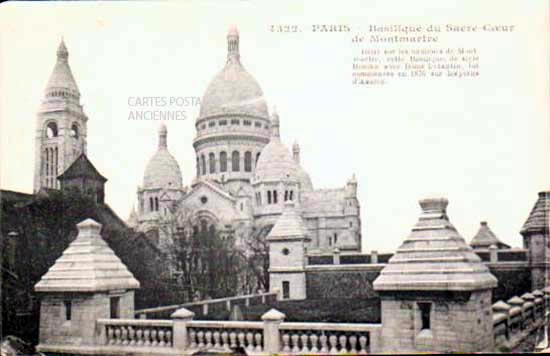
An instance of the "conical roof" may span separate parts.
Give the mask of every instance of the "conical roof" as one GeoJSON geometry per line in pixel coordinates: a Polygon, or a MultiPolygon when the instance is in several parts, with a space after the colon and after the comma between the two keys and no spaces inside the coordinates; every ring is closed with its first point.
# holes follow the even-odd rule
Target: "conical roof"
{"type": "Polygon", "coordinates": [[[57,260],[54,264],[35,286],[35,292],[90,292],[105,291],[117,289],[137,289],[140,285],[131,273],[100,236],[101,225],[91,219],[87,219],[77,225],[78,235],[75,239],[57,260]]]}
{"type": "Polygon", "coordinates": [[[287,201],[285,204],[284,211],[275,224],[267,237],[267,240],[307,239],[308,231],[302,218],[298,211],[296,209],[293,201],[287,201]]]}
{"type": "Polygon", "coordinates": [[[106,183],[107,179],[101,175],[95,167],[83,152],[58,178],[60,180],[83,177],[101,181],[106,183]]]}
{"type": "Polygon", "coordinates": [[[538,199],[531,211],[529,216],[527,220],[520,231],[523,236],[533,233],[548,233],[549,229],[550,209],[550,191],[544,191],[538,193],[538,199]]]}
{"type": "Polygon", "coordinates": [[[420,201],[422,213],[417,223],[408,237],[399,248],[373,284],[375,291],[415,290],[466,291],[487,289],[497,287],[497,281],[480,259],[466,243],[448,219],[446,212],[448,200],[444,198],[431,198],[420,201]]]}
{"type": "Polygon", "coordinates": [[[57,54],[57,59],[56,64],[47,84],[46,89],[47,92],[57,89],[68,89],[74,93],[72,94],[79,94],[79,90],[69,65],[68,60],[69,53],[63,40],[62,40],[58,47],[57,54]]]}
{"type": "Polygon", "coordinates": [[[470,246],[477,248],[487,248],[492,245],[494,245],[498,247],[504,245],[496,236],[485,221],[481,221],[479,229],[475,236],[471,239],[470,246]]]}

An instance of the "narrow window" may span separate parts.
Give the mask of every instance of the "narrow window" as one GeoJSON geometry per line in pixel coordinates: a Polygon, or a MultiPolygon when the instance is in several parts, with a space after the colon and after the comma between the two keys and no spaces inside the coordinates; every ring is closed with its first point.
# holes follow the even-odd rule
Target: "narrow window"
{"type": "Polygon", "coordinates": [[[220,172],[226,172],[227,170],[227,154],[225,151],[220,153],[220,172]]]}
{"type": "Polygon", "coordinates": [[[64,301],[65,311],[65,318],[68,322],[69,321],[72,319],[72,301],[70,300],[66,300],[64,301]]]}
{"type": "Polygon", "coordinates": [[[159,211],[159,202],[158,197],[155,197],[155,211],[159,211]]]}
{"type": "Polygon", "coordinates": [[[276,204],[277,204],[277,191],[275,191],[277,190],[273,191],[273,203],[276,204]]]}
{"type": "Polygon", "coordinates": [[[284,201],[287,201],[288,199],[288,192],[289,191],[285,190],[284,195],[284,201]]]}
{"type": "Polygon", "coordinates": [[[350,228],[353,227],[353,224],[350,220],[349,224],[350,228]]]}
{"type": "Polygon", "coordinates": [[[332,246],[332,237],[329,237],[329,246],[332,246]]]}
{"type": "Polygon", "coordinates": [[[110,300],[110,318],[112,319],[116,319],[120,318],[120,297],[111,297],[110,300]]]}
{"type": "Polygon", "coordinates": [[[214,173],[215,173],[215,157],[214,153],[210,153],[209,156],[209,170],[211,174],[214,173]]]}
{"type": "Polygon", "coordinates": [[[432,328],[431,327],[430,322],[431,303],[423,302],[419,303],[418,302],[419,311],[420,309],[421,319],[421,330],[428,329],[432,328]]]}
{"type": "Polygon", "coordinates": [[[258,152],[256,155],[255,166],[257,166],[258,162],[258,161],[260,157],[261,152],[258,152]]]}
{"type": "Polygon", "coordinates": [[[152,197],[151,196],[149,200],[150,204],[150,211],[154,211],[154,202],[152,197]]]}
{"type": "Polygon", "coordinates": [[[334,233],[334,243],[337,244],[338,238],[338,237],[337,233],[334,233]]]}
{"type": "Polygon", "coordinates": [[[203,155],[201,155],[201,169],[202,167],[201,171],[204,176],[206,173],[206,163],[205,156],[203,155]]]}
{"type": "Polygon", "coordinates": [[[270,204],[271,204],[272,199],[271,198],[271,191],[267,191],[267,203],[270,204]]]}
{"type": "Polygon", "coordinates": [[[289,200],[290,199],[292,202],[293,198],[293,192],[291,189],[290,194],[289,200]]]}
{"type": "Polygon", "coordinates": [[[284,281],[282,282],[283,292],[283,299],[289,299],[290,297],[290,282],[288,281],[284,281]]]}
{"type": "Polygon", "coordinates": [[[245,154],[244,167],[246,172],[251,172],[252,170],[252,156],[251,152],[247,151],[245,154]]]}
{"type": "Polygon", "coordinates": [[[232,154],[232,171],[234,172],[238,172],[240,169],[240,155],[238,151],[234,151],[232,154]]]}

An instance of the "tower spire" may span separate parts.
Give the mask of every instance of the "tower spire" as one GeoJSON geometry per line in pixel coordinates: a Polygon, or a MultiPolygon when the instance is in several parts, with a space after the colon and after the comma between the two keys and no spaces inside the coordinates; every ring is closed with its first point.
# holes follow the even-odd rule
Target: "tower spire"
{"type": "Polygon", "coordinates": [[[293,157],[296,163],[299,164],[300,164],[300,147],[297,141],[295,141],[292,148],[293,153],[293,157]]]}
{"type": "Polygon", "coordinates": [[[227,36],[228,53],[227,54],[227,63],[240,63],[239,44],[239,33],[237,27],[234,25],[229,28],[227,36]]]}
{"type": "Polygon", "coordinates": [[[63,38],[63,36],[57,50],[57,55],[58,61],[60,61],[67,62],[69,54],[63,38]]]}
{"type": "Polygon", "coordinates": [[[163,122],[160,126],[159,131],[159,143],[158,148],[161,149],[167,149],[167,128],[165,124],[163,122]]]}
{"type": "Polygon", "coordinates": [[[274,138],[280,138],[280,125],[279,116],[276,110],[276,108],[274,105],[273,110],[271,117],[271,137],[274,138]]]}

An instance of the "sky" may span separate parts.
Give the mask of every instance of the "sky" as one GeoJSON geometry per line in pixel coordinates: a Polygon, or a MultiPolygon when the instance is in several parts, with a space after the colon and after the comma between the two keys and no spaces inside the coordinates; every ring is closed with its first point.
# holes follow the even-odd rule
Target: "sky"
{"type": "MultiPolygon", "coordinates": [[[[88,122],[88,157],[107,180],[105,201],[124,219],[136,201],[136,188],[141,184],[146,163],[156,150],[159,121],[129,120],[130,112],[136,109],[129,101],[136,97],[201,97],[211,79],[225,65],[227,29],[232,25],[239,26],[241,62],[262,86],[269,108],[276,106],[280,117],[282,141],[290,147],[294,141],[300,142],[302,166],[308,171],[316,188],[338,188],[356,174],[362,221],[363,251],[393,252],[406,237],[421,213],[417,201],[430,195],[449,198],[448,217],[468,242],[485,219],[501,241],[520,248],[522,240],[519,232],[537,198],[537,192],[550,189],[549,60],[548,2],[544,0],[520,1],[356,1],[323,3],[306,0],[270,3],[257,1],[70,2],[4,3],[0,7],[0,188],[32,193],[36,115],[48,80],[56,60],[56,50],[62,36],[70,52],[69,62],[78,85],[88,122]],[[515,25],[512,33],[441,33],[438,44],[422,44],[421,48],[476,47],[480,58],[480,77],[456,80],[448,79],[396,80],[380,87],[360,87],[351,85],[352,57],[359,47],[351,42],[352,35],[363,33],[369,24],[386,25],[486,25],[515,25]],[[309,30],[316,24],[348,24],[353,31],[341,33],[315,33],[309,30]],[[269,31],[270,25],[297,25],[306,29],[300,33],[277,33],[269,31]]],[[[167,121],[169,150],[180,164],[184,184],[189,185],[195,175],[195,157],[192,145],[199,106],[186,108],[187,120],[167,121]]],[[[369,44],[369,49],[389,46],[369,44]]]]}

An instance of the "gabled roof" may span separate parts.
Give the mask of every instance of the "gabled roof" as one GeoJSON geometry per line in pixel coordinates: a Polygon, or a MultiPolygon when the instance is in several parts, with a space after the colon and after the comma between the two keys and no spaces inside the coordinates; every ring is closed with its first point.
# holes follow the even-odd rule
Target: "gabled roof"
{"type": "Polygon", "coordinates": [[[475,236],[471,239],[470,246],[477,248],[487,248],[492,245],[495,245],[496,247],[509,246],[501,242],[496,236],[485,221],[481,221],[479,229],[475,236]]]}
{"type": "Polygon", "coordinates": [[[464,291],[483,290],[497,287],[497,280],[461,236],[450,222],[445,211],[449,201],[444,198],[432,198],[419,201],[423,212],[408,237],[398,249],[373,284],[375,291],[464,291]]]}
{"type": "Polygon", "coordinates": [[[140,284],[107,244],[100,236],[101,225],[90,218],[76,225],[79,231],[76,238],[56,261],[54,264],[35,286],[35,291],[40,292],[89,292],[106,291],[116,289],[138,289],[140,284]]]}
{"type": "Polygon", "coordinates": [[[307,240],[308,231],[301,216],[295,208],[294,202],[288,200],[285,204],[284,211],[275,224],[267,237],[267,240],[276,240],[299,239],[307,240]]]}
{"type": "Polygon", "coordinates": [[[538,194],[538,199],[531,211],[529,216],[523,226],[520,232],[523,235],[534,233],[548,233],[549,229],[550,209],[550,191],[543,191],[538,194]]]}
{"type": "Polygon", "coordinates": [[[57,179],[61,180],[84,177],[103,181],[101,182],[105,182],[108,180],[100,174],[84,153],[82,153],[57,179]]]}

